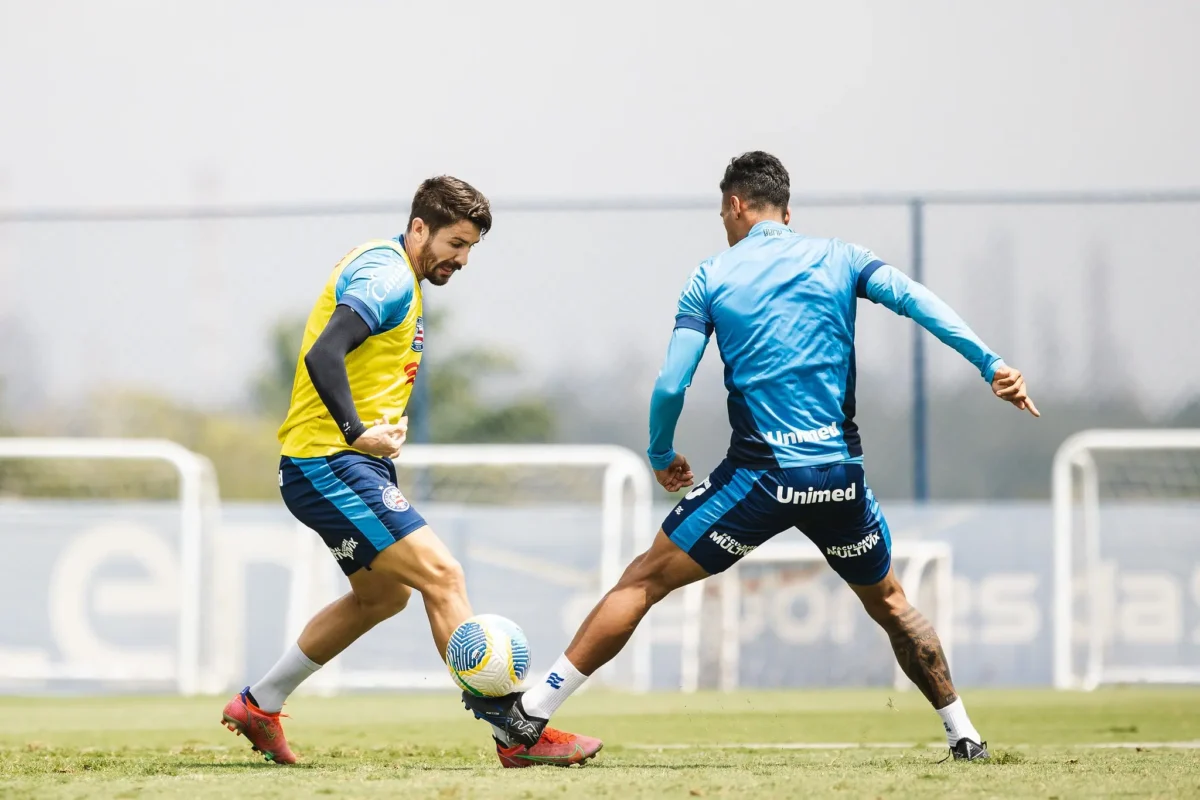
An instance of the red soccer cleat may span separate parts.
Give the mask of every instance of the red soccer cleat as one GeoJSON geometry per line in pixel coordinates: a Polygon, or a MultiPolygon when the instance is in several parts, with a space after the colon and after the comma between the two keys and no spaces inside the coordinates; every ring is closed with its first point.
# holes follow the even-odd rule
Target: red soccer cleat
{"type": "Polygon", "coordinates": [[[596,756],[603,746],[602,740],[565,732],[547,726],[536,745],[530,748],[520,744],[510,747],[504,747],[497,739],[497,752],[503,768],[521,768],[542,765],[565,767],[583,763],[596,756]]]}
{"type": "Polygon", "coordinates": [[[280,721],[281,713],[269,713],[259,709],[248,697],[250,687],[246,687],[231,700],[224,708],[222,722],[226,727],[240,735],[245,735],[252,745],[252,749],[263,754],[266,760],[282,764],[295,764],[297,759],[288,746],[280,721]]]}

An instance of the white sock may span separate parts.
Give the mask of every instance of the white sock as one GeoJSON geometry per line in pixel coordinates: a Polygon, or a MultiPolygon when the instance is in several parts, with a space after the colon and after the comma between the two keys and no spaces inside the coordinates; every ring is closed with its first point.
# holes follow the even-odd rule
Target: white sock
{"type": "Polygon", "coordinates": [[[967,738],[977,743],[982,743],[982,738],[969,719],[961,698],[959,698],[949,705],[937,710],[942,719],[946,733],[949,746],[954,747],[960,739],[967,738]]]}
{"type": "Polygon", "coordinates": [[[522,706],[527,714],[538,718],[549,719],[562,703],[587,680],[588,676],[584,675],[577,670],[564,653],[555,663],[542,681],[523,695],[522,706]]]}
{"type": "Polygon", "coordinates": [[[270,713],[275,713],[280,711],[285,701],[303,681],[319,670],[321,666],[312,661],[302,652],[297,644],[293,644],[261,680],[250,687],[250,692],[259,708],[270,713]]]}

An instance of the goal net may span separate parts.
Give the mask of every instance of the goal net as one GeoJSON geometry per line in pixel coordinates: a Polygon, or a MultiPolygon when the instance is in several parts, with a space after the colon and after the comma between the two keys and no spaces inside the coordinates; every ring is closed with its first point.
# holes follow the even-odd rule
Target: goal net
{"type": "Polygon", "coordinates": [[[218,505],[215,475],[207,460],[172,442],[151,440],[27,438],[0,438],[0,541],[6,555],[0,562],[0,690],[45,691],[170,690],[189,695],[215,688],[225,679],[206,667],[202,618],[206,556],[217,521],[218,505]]]}
{"type": "Polygon", "coordinates": [[[1068,438],[1055,457],[1053,476],[1054,540],[1054,671],[1056,687],[1091,689],[1106,683],[1200,683],[1200,430],[1093,430],[1068,438]]]}
{"type": "MultiPolygon", "coordinates": [[[[686,692],[715,687],[728,692],[747,685],[755,688],[890,685],[902,690],[912,685],[896,663],[886,637],[864,611],[859,600],[827,564],[825,558],[811,542],[778,538],[749,554],[738,565],[712,580],[690,585],[683,593],[679,685],[686,692]]],[[[938,630],[947,658],[952,659],[952,556],[950,544],[933,541],[893,541],[893,562],[901,583],[914,604],[921,608],[938,630]]]]}
{"type": "MultiPolygon", "coordinates": [[[[611,446],[535,445],[406,445],[396,464],[399,487],[464,567],[470,599],[475,613],[495,613],[511,618],[527,632],[531,651],[530,678],[534,679],[561,653],[592,606],[617,579],[629,560],[648,546],[654,532],[651,504],[652,476],[642,459],[627,449],[611,446]]],[[[303,685],[301,689],[325,694],[346,690],[451,690],[455,687],[433,645],[420,596],[415,592],[406,611],[376,627],[303,685]]],[[[295,636],[315,611],[349,589],[346,580],[316,534],[303,528],[291,580],[288,619],[289,635],[295,636]]],[[[649,638],[639,633],[626,650],[597,676],[598,682],[641,691],[650,688],[649,638]]]]}

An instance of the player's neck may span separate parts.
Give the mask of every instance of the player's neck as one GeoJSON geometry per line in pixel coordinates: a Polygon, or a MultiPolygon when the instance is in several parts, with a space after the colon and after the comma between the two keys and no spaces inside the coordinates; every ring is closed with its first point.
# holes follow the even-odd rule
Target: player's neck
{"type": "Polygon", "coordinates": [[[786,225],[783,214],[779,213],[763,213],[745,212],[741,220],[744,226],[743,232],[738,241],[745,239],[755,227],[765,222],[768,222],[780,225],[786,225]]]}
{"type": "Polygon", "coordinates": [[[755,213],[745,215],[746,224],[748,224],[747,233],[761,223],[768,222],[786,226],[786,222],[782,213],[771,213],[770,212],[761,214],[755,213]]]}
{"type": "Polygon", "coordinates": [[[421,262],[413,248],[410,237],[406,234],[403,238],[403,245],[409,262],[418,281],[423,281],[425,277],[421,262]]]}

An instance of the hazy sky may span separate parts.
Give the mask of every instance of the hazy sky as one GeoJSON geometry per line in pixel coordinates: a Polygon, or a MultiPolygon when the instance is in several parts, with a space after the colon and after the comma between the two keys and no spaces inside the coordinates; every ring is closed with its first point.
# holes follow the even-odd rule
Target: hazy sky
{"type": "MultiPolygon", "coordinates": [[[[420,178],[445,171],[466,178],[495,198],[613,195],[713,195],[724,163],[739,151],[763,147],[783,157],[798,192],[1199,187],[1200,3],[1189,0],[788,2],[736,14],[728,2],[264,2],[70,2],[0,0],[0,208],[407,199],[420,178]]],[[[37,340],[39,379],[53,396],[67,396],[99,378],[140,383],[204,401],[234,398],[263,357],[263,331],[281,315],[308,309],[332,263],[361,239],[398,233],[403,220],[382,217],[199,225],[0,225],[0,312],[37,340]],[[127,357],[110,355],[118,341],[131,345],[127,357]]],[[[930,212],[929,280],[1012,359],[1082,381],[1093,296],[1084,291],[1097,259],[1110,261],[1115,337],[1136,376],[1161,403],[1199,388],[1194,316],[1199,208],[1168,210],[930,212]]],[[[694,264],[724,244],[714,210],[684,214],[498,215],[496,231],[479,248],[472,267],[431,299],[454,313],[456,338],[511,346],[537,374],[658,362],[676,295],[694,264]]],[[[796,227],[857,240],[904,266],[909,240],[901,211],[804,212],[796,227]]],[[[873,314],[863,316],[864,364],[880,370],[907,352],[907,331],[873,314]]]]}

